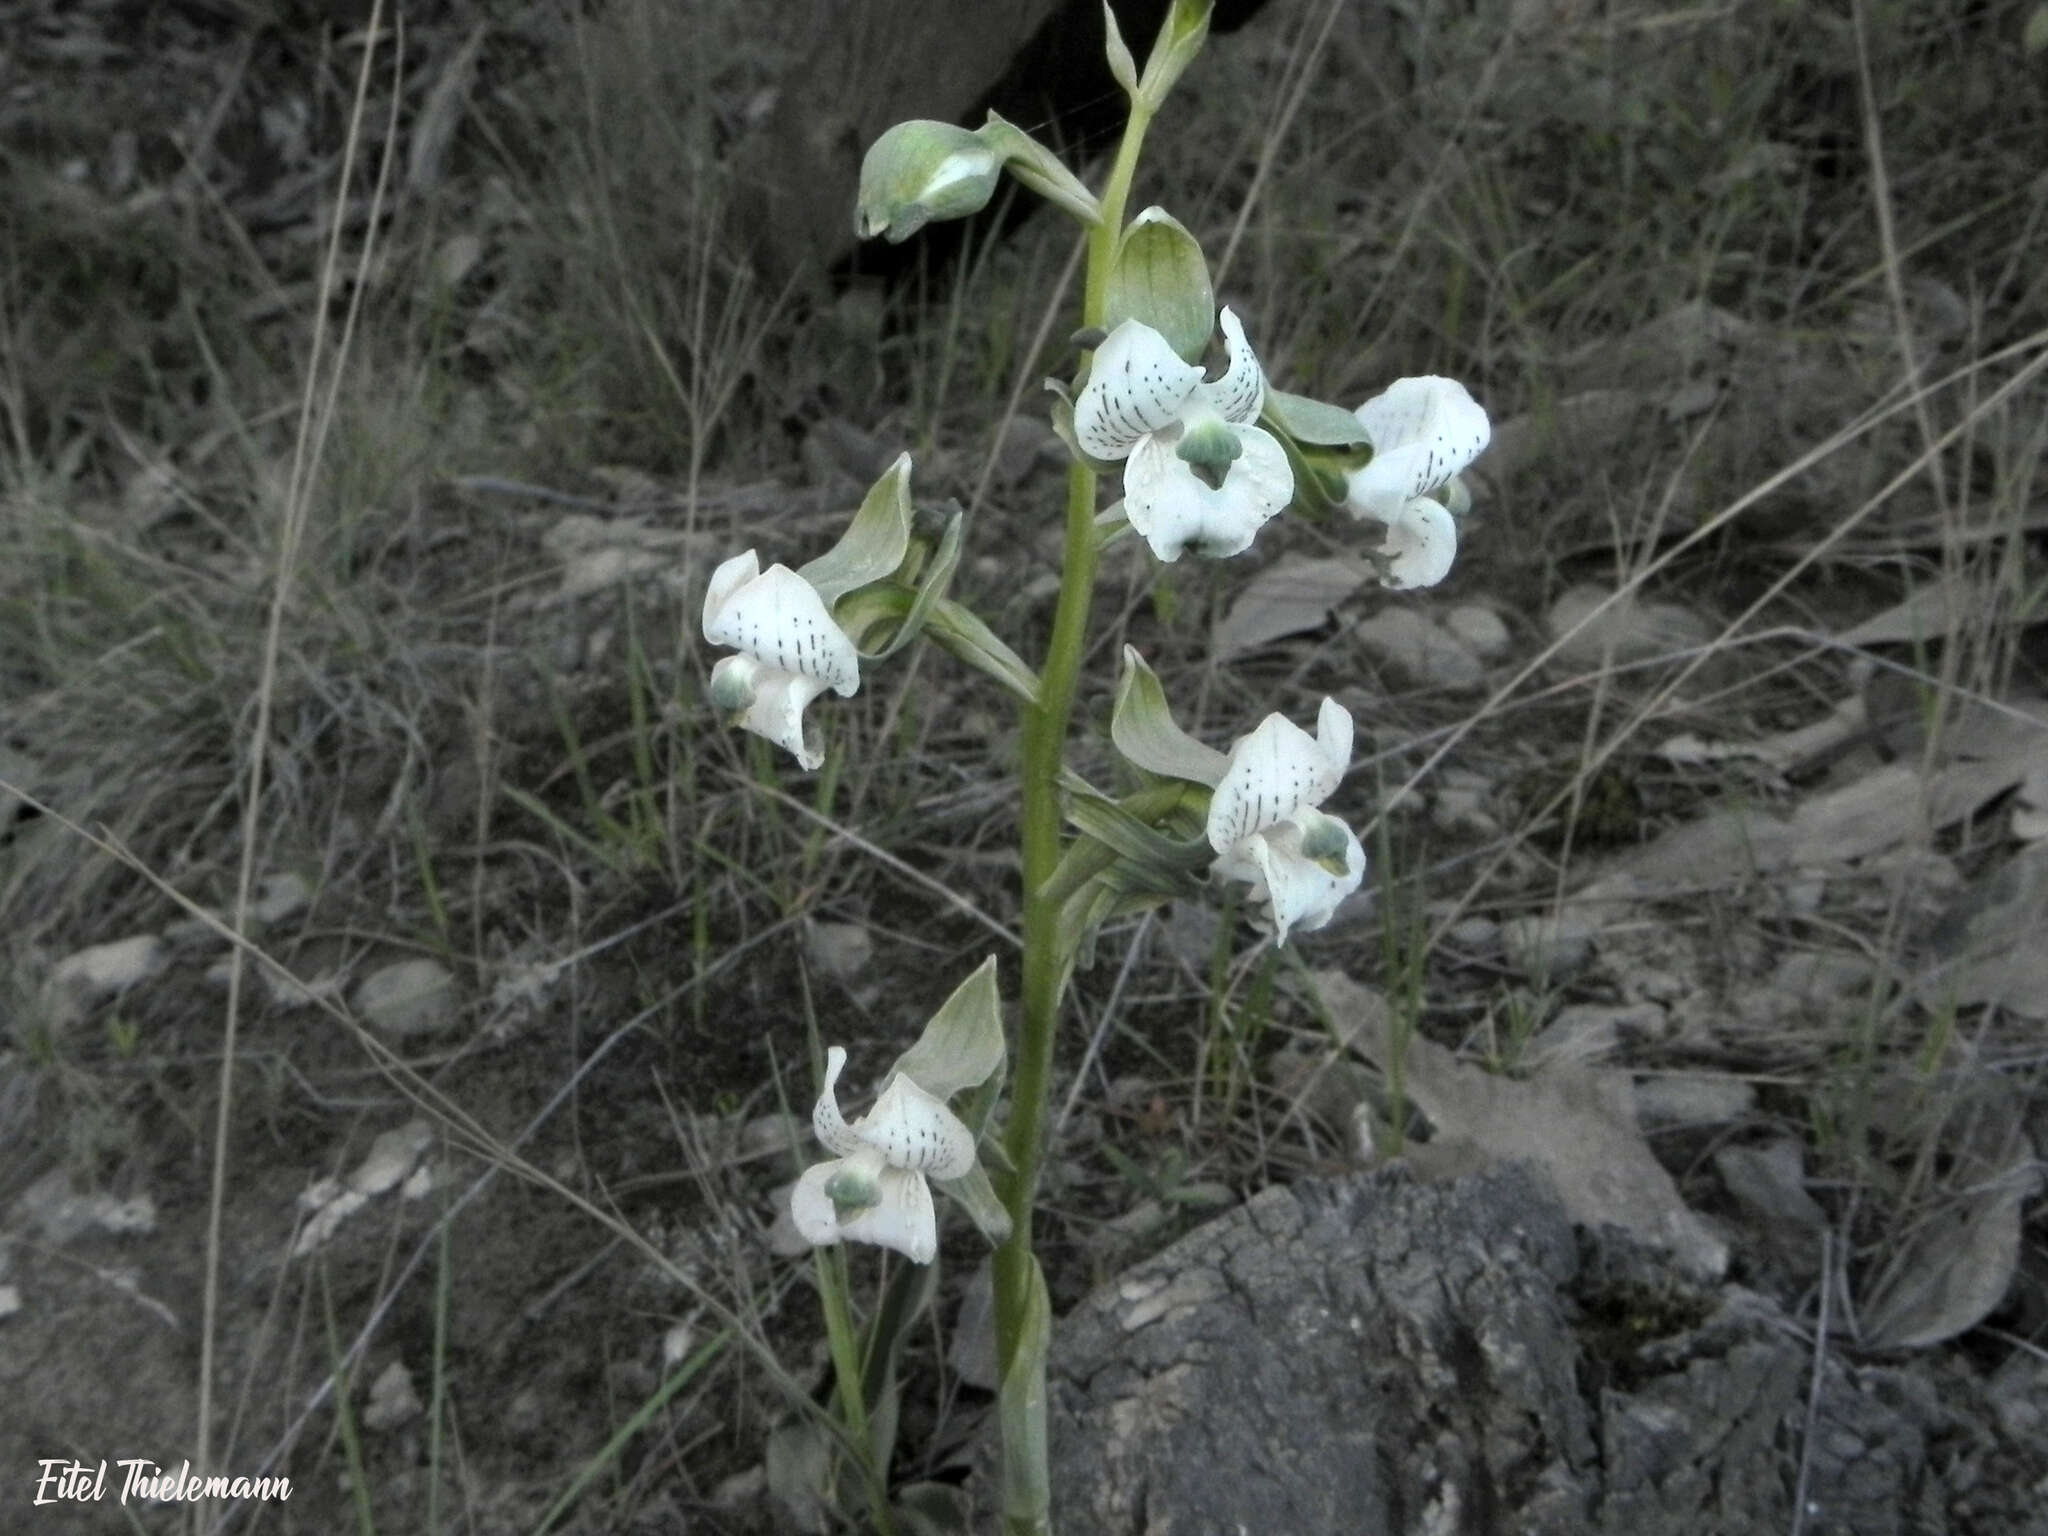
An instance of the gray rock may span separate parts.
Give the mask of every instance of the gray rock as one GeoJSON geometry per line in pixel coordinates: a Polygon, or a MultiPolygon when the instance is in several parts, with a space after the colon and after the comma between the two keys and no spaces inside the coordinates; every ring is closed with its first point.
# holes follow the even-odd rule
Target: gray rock
{"type": "MultiPolygon", "coordinates": [[[[1738,1288],[1691,1288],[1659,1256],[1610,1232],[1575,1236],[1558,1205],[1526,1171],[1502,1166],[1447,1184],[1422,1184],[1398,1167],[1367,1176],[1270,1189],[1102,1287],[1058,1324],[1047,1378],[1054,1521],[1060,1531],[1156,1533],[1527,1533],[1531,1536],[1736,1536],[1788,1530],[1804,1454],[1809,1536],[1887,1536],[1955,1530],[1927,1442],[1951,1425],[1923,1377],[1824,1360],[1808,1443],[1812,1351],[1772,1302],[1738,1288]]],[[[1997,1435],[1987,1406],[1976,1475],[2040,1476],[2048,1457],[1997,1435]]],[[[992,1438],[981,1446],[980,1498],[992,1499],[992,1438]]]]}

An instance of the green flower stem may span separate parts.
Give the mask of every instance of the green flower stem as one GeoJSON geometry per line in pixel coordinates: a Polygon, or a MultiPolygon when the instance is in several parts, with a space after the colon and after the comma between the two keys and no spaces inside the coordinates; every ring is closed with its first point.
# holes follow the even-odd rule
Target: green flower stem
{"type": "MultiPolygon", "coordinates": [[[[1078,462],[1069,467],[1064,558],[1058,604],[1040,679],[1039,704],[1024,711],[1021,854],[1024,892],[1024,949],[1020,1031],[1004,1146],[1013,1171],[1002,1190],[1013,1231],[993,1259],[998,1358],[1007,1372],[1025,1326],[1032,1266],[1032,1215],[1042,1155],[1042,1134],[1065,967],[1059,948],[1059,904],[1045,888],[1062,858],[1058,789],[1096,573],[1096,475],[1078,462]]],[[[1081,326],[1099,325],[1112,261],[1150,112],[1135,103],[1100,203],[1102,219],[1090,234],[1081,326]]],[[[1005,1521],[1010,1536],[1049,1530],[1048,1511],[1032,1521],[1005,1521]]]]}
{"type": "Polygon", "coordinates": [[[815,1272],[834,1367],[842,1421],[850,1438],[859,1448],[859,1459],[874,1531],[880,1536],[895,1536],[888,1500],[886,1469],[876,1466],[867,1416],[860,1345],[847,1304],[849,1290],[844,1249],[832,1245],[815,1250],[815,1272]]]}

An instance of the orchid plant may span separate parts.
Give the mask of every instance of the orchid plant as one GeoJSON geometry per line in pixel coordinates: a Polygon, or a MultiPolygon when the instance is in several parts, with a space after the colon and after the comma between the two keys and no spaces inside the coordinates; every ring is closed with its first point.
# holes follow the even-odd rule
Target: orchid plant
{"type": "MultiPolygon", "coordinates": [[[[999,1501],[1006,1533],[1050,1531],[1044,1374],[1051,1315],[1032,1240],[1055,1037],[1065,987],[1105,920],[1224,882],[1243,882],[1275,944],[1324,926],[1365,877],[1366,857],[1353,827],[1323,810],[1349,767],[1354,722],[1337,700],[1324,698],[1312,733],[1274,712],[1223,752],[1177,725],[1160,681],[1134,648],[1125,647],[1110,733],[1136,787],[1108,794],[1066,769],[1065,758],[1100,550],[1132,533],[1161,561],[1239,556],[1278,515],[1328,516],[1339,508],[1384,530],[1366,556],[1389,589],[1434,586],[1450,571],[1467,494],[1458,476],[1488,444],[1488,417],[1460,383],[1433,375],[1400,379],[1352,411],[1270,386],[1237,312],[1218,307],[1199,242],[1160,207],[1125,216],[1146,131],[1207,36],[1210,0],[1174,0],[1141,73],[1105,4],[1106,55],[1130,103],[1127,126],[1101,189],[1093,192],[1048,149],[994,113],[979,131],[931,121],[899,124],[875,143],[864,161],[857,226],[862,235],[900,241],[929,223],[977,212],[1007,174],[1078,220],[1087,233],[1078,376],[1053,388],[1052,422],[1071,450],[1059,597],[1043,659],[1033,668],[948,592],[961,553],[962,517],[924,518],[913,507],[907,454],[882,475],[834,549],[796,570],[743,551],[713,571],[702,612],[705,640],[730,651],[713,669],[708,693],[716,709],[816,770],[825,759],[804,713],[826,693],[854,696],[866,670],[921,637],[987,674],[1017,697],[1022,715],[1021,823],[1023,952],[1013,1055],[1006,1047],[993,958],[968,978],[879,1083],[872,1109],[848,1123],[837,1098],[849,1055],[836,1043],[827,1052],[812,1128],[827,1154],[793,1185],[788,1215],[816,1254],[848,1443],[865,1447],[868,1512],[877,1530],[943,1527],[932,1487],[888,1488],[888,1396],[871,1374],[890,1367],[908,1307],[885,1300],[864,1343],[854,1338],[841,1245],[860,1241],[896,1251],[923,1278],[941,1250],[934,1186],[957,1202],[992,1245],[1003,1462],[999,1501]],[[1122,499],[1099,511],[1099,481],[1121,474],[1122,499]]],[[[890,1297],[930,1296],[929,1280],[897,1278],[890,1297]]]]}

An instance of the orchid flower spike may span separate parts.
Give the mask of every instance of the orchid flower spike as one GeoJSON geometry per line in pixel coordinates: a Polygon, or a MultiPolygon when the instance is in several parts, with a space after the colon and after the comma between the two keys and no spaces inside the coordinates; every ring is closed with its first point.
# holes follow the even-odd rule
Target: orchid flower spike
{"type": "Polygon", "coordinates": [[[1290,931],[1323,928],[1339,903],[1361,885],[1367,861],[1358,839],[1347,825],[1314,809],[1332,793],[1348,767],[1353,735],[1352,717],[1335,699],[1324,698],[1315,737],[1275,712],[1233,746],[1212,797],[1207,827],[1208,840],[1218,856],[1211,867],[1215,875],[1251,882],[1254,900],[1267,901],[1277,943],[1284,944],[1290,931]]]}
{"type": "Polygon", "coordinates": [[[858,692],[858,657],[852,641],[832,618],[818,591],[800,575],[779,563],[762,572],[753,549],[723,561],[711,576],[704,605],[703,630],[707,642],[735,648],[740,654],[721,658],[710,675],[710,696],[718,709],[738,716],[737,723],[789,750],[806,770],[818,769],[825,754],[804,737],[803,709],[828,687],[844,697],[858,692]]]}
{"type": "Polygon", "coordinates": [[[1133,318],[1119,324],[1096,351],[1088,380],[1074,406],[1074,433],[1084,453],[1101,460],[1125,460],[1124,505],[1129,522],[1162,561],[1173,561],[1188,550],[1219,558],[1247,550],[1260,527],[1293,499],[1293,477],[1283,448],[1273,436],[1255,424],[1265,396],[1265,377],[1235,314],[1226,307],[1219,317],[1227,348],[1227,365],[1221,377],[1205,381],[1201,366],[1184,361],[1160,332],[1133,318]]]}
{"type": "Polygon", "coordinates": [[[1379,553],[1390,558],[1384,584],[1399,590],[1436,585],[1449,572],[1457,548],[1456,524],[1437,494],[1478,457],[1491,439],[1487,415],[1461,383],[1438,375],[1402,378],[1357,408],[1355,413],[1374,451],[1370,462],[1347,476],[1347,506],[1355,518],[1374,518],[1388,527],[1379,553]]]}
{"type": "Polygon", "coordinates": [[[896,1250],[918,1264],[929,1264],[936,1255],[936,1218],[928,1178],[963,1178],[975,1165],[975,1135],[941,1101],[899,1070],[892,1076],[870,1112],[849,1126],[836,1102],[836,1083],[847,1061],[844,1047],[829,1048],[825,1081],[812,1115],[816,1138],[837,1157],[807,1169],[791,1193],[791,1215],[798,1232],[812,1245],[825,1246],[848,1240],[870,1242],[896,1250]]]}

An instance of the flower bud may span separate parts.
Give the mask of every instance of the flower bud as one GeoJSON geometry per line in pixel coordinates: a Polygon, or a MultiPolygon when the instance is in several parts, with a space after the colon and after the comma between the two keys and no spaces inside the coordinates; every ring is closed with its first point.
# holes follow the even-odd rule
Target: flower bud
{"type": "Polygon", "coordinates": [[[869,149],[862,165],[856,230],[863,239],[884,236],[893,244],[907,239],[928,223],[964,217],[977,212],[991,200],[1002,169],[1002,158],[974,133],[952,124],[929,120],[913,120],[890,127],[869,149]]]}

